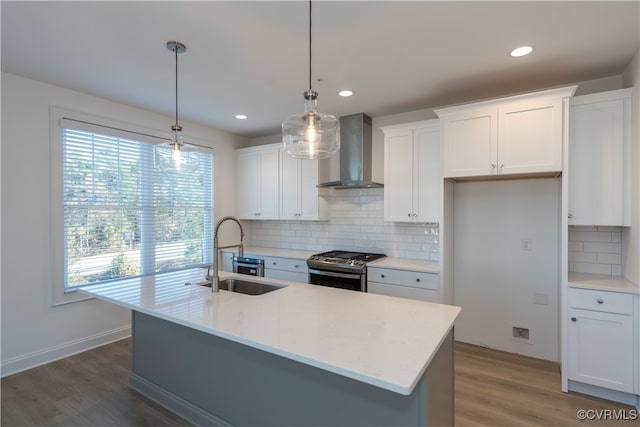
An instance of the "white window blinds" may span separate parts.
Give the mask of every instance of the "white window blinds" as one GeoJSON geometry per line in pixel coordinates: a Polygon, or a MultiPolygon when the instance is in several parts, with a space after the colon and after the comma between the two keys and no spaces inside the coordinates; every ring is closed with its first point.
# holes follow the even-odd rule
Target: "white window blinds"
{"type": "Polygon", "coordinates": [[[63,120],[63,193],[65,289],[127,277],[132,277],[208,265],[212,263],[213,205],[213,155],[199,152],[199,166],[196,171],[179,173],[161,172],[154,167],[154,144],[149,142],[153,137],[109,128],[63,120]]]}

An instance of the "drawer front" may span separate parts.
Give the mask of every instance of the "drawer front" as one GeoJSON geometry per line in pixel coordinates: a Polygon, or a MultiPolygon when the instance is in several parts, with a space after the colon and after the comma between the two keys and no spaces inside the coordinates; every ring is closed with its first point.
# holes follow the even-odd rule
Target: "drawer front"
{"type": "Polygon", "coordinates": [[[438,274],[405,270],[401,270],[380,268],[370,268],[367,269],[367,277],[368,281],[373,282],[384,283],[411,287],[424,289],[435,290],[439,290],[438,281],[438,274]]]}
{"type": "Polygon", "coordinates": [[[302,260],[286,258],[268,257],[264,257],[265,265],[265,269],[286,270],[284,271],[298,272],[308,274],[308,269],[306,264],[306,260],[302,260]]]}
{"type": "Polygon", "coordinates": [[[404,298],[424,301],[438,303],[438,291],[424,289],[404,286],[381,283],[373,282],[368,282],[368,293],[384,295],[404,298]]]}
{"type": "Polygon", "coordinates": [[[603,291],[587,289],[569,288],[569,303],[570,307],[574,308],[629,315],[633,314],[633,295],[624,293],[603,291]]]}

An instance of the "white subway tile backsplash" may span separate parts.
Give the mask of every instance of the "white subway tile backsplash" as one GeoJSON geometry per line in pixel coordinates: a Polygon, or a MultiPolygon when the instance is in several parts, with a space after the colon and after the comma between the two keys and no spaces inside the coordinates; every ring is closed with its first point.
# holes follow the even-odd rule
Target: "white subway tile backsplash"
{"type": "Polygon", "coordinates": [[[569,232],[569,240],[572,241],[595,242],[611,242],[611,232],[587,231],[576,231],[572,232],[569,232]]]}
{"type": "Polygon", "coordinates": [[[583,242],[575,242],[569,241],[568,244],[568,251],[571,252],[582,252],[583,250],[583,242]]]}
{"type": "Polygon", "coordinates": [[[598,253],[597,256],[597,263],[601,264],[605,264],[620,265],[621,263],[621,255],[619,254],[603,253],[598,253]]]}
{"type": "Polygon", "coordinates": [[[335,249],[356,250],[385,253],[387,256],[438,261],[439,223],[428,224],[392,223],[383,221],[383,211],[384,189],[365,189],[331,190],[322,189],[320,194],[327,200],[329,207],[329,220],[320,222],[286,221],[249,221],[249,245],[306,250],[317,252],[335,249]]]}
{"type": "Polygon", "coordinates": [[[569,263],[570,262],[578,262],[597,263],[597,258],[598,254],[596,253],[574,252],[569,251],[568,256],[569,263]]]}
{"type": "Polygon", "coordinates": [[[612,275],[612,266],[609,264],[595,264],[589,263],[569,262],[569,270],[575,272],[597,274],[612,275]]]}
{"type": "Polygon", "coordinates": [[[568,255],[569,261],[569,271],[577,272],[612,275],[610,274],[619,275],[621,271],[621,246],[620,239],[621,227],[587,226],[571,226],[569,229],[568,255]]]}
{"type": "Polygon", "coordinates": [[[621,245],[618,243],[604,243],[588,242],[584,242],[584,252],[593,252],[616,253],[621,253],[621,245]]]}

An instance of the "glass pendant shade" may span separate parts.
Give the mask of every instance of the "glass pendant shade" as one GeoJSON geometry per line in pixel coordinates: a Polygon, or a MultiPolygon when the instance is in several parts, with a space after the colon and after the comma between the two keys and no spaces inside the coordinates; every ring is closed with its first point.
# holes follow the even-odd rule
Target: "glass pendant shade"
{"type": "Polygon", "coordinates": [[[166,143],[154,146],[154,163],[156,168],[162,172],[189,173],[197,171],[199,166],[199,152],[196,146],[184,143],[182,132],[182,127],[178,123],[178,54],[186,52],[186,46],[180,42],[174,41],[168,41],[166,47],[175,54],[175,124],[171,126],[172,133],[172,137],[170,141],[166,143]]]}
{"type": "Polygon", "coordinates": [[[322,159],[327,158],[338,152],[340,147],[339,130],[339,122],[335,116],[317,112],[317,93],[310,90],[305,92],[305,112],[288,117],[282,124],[283,138],[283,144],[288,154],[293,158],[308,159],[322,159]]]}
{"type": "Polygon", "coordinates": [[[172,140],[164,144],[155,145],[154,162],[156,168],[163,172],[188,173],[197,171],[199,166],[199,153],[197,147],[183,142],[182,128],[176,125],[172,126],[173,134],[172,140]]]}

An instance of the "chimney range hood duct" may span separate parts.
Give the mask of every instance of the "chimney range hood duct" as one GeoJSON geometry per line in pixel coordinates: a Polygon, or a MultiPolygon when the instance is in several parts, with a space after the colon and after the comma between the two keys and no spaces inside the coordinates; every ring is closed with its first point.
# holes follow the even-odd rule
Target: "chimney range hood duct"
{"type": "Polygon", "coordinates": [[[340,145],[339,155],[340,167],[340,180],[318,184],[317,187],[322,188],[347,189],[350,188],[376,188],[383,187],[383,184],[371,181],[372,157],[372,118],[362,113],[340,117],[340,145]]]}

